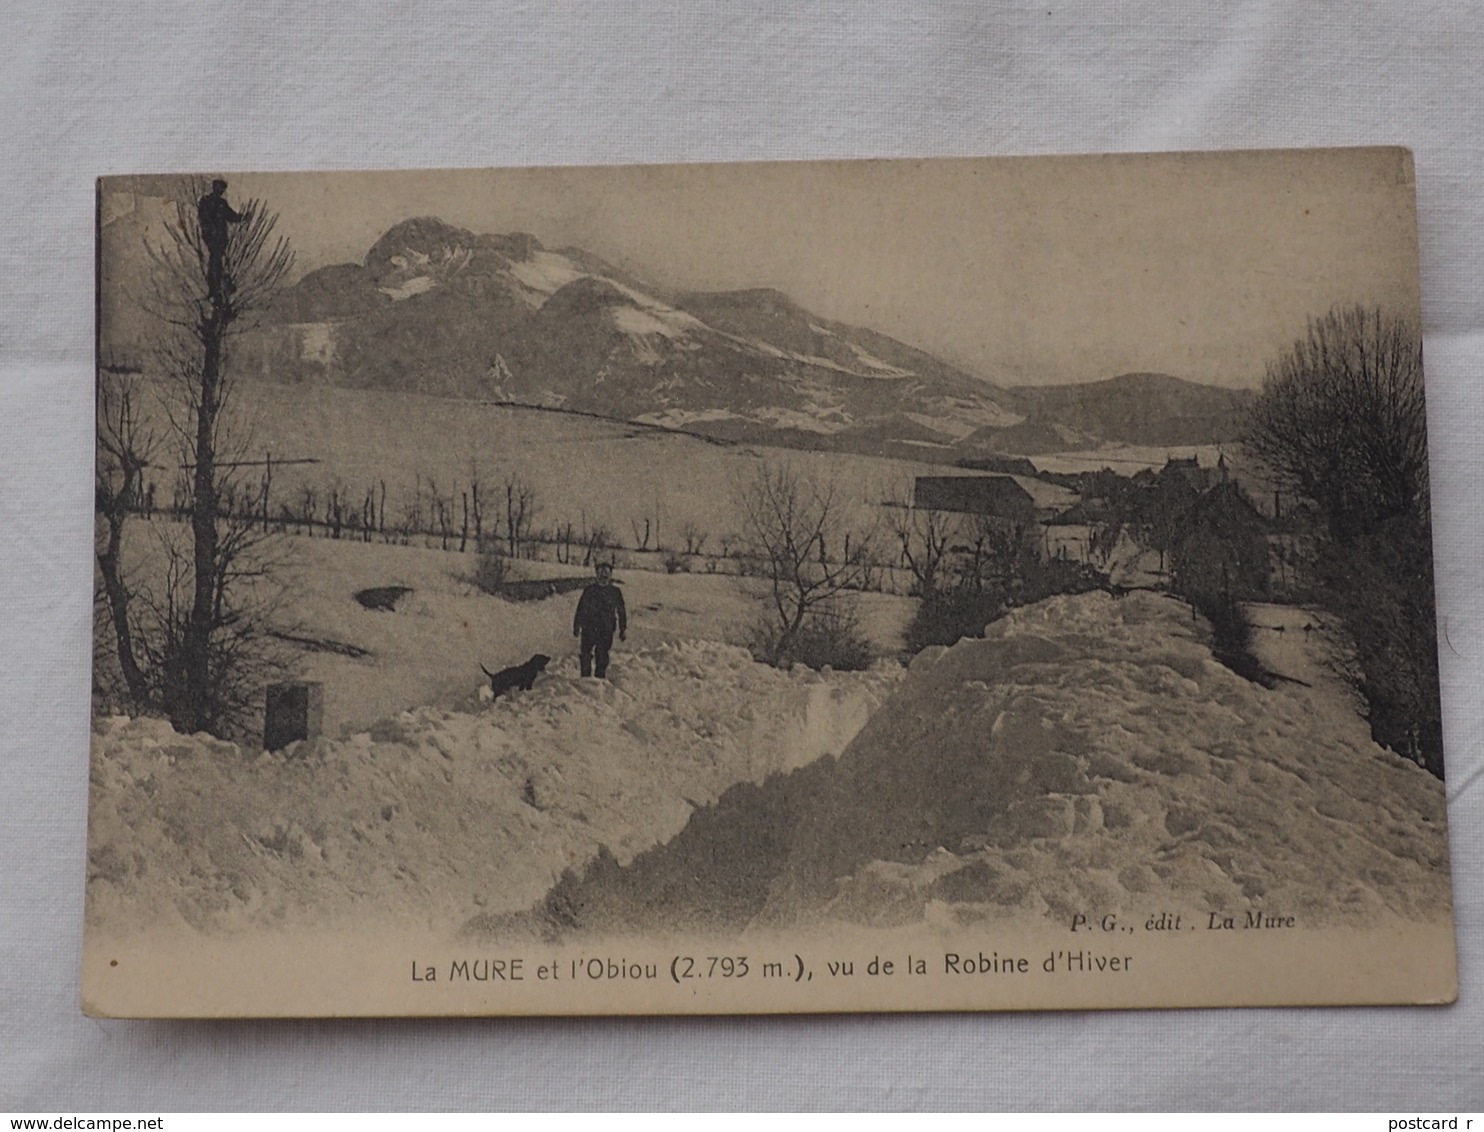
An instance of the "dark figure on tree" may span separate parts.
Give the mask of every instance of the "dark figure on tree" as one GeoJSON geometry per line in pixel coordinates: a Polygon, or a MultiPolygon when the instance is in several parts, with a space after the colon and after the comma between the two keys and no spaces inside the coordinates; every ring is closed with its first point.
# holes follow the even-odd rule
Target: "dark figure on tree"
{"type": "Polygon", "coordinates": [[[198,204],[198,216],[202,239],[208,253],[207,276],[208,291],[214,304],[224,306],[228,297],[222,293],[224,277],[224,259],[229,239],[229,225],[242,221],[242,215],[232,209],[223,195],[227,187],[226,180],[217,179],[212,182],[210,193],[202,196],[198,204]]]}
{"type": "Polygon", "coordinates": [[[580,637],[580,653],[581,675],[605,678],[615,629],[621,642],[626,639],[627,618],[623,595],[612,581],[612,565],[605,562],[596,565],[596,581],[585,588],[580,598],[574,619],[573,634],[580,637]]]}

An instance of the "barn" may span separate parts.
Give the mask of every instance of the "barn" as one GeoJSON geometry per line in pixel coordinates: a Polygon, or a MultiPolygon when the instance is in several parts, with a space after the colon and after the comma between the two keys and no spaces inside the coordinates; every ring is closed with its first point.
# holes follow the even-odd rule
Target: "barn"
{"type": "Polygon", "coordinates": [[[914,509],[943,511],[990,517],[1016,524],[1030,524],[1036,520],[1036,504],[1030,493],[1013,478],[1007,475],[963,475],[959,476],[924,476],[915,478],[913,502],[914,509]]]}

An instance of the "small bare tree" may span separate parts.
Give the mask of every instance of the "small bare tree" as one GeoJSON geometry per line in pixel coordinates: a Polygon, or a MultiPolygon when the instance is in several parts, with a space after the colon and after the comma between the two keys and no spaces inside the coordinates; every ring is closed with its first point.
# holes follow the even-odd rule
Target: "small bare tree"
{"type": "Polygon", "coordinates": [[[436,533],[440,540],[439,545],[440,549],[446,551],[452,533],[450,508],[451,498],[440,491],[435,480],[430,479],[428,485],[430,500],[430,517],[436,525],[436,533]]]}
{"type": "Polygon", "coordinates": [[[642,527],[640,520],[629,520],[634,539],[634,546],[636,550],[643,552],[650,549],[649,545],[652,531],[652,523],[650,517],[646,516],[642,518],[642,527]]]}
{"type": "MultiPolygon", "coordinates": [[[[792,657],[805,630],[826,626],[853,629],[853,596],[862,587],[866,564],[860,552],[830,555],[830,547],[848,547],[848,535],[841,518],[842,507],[832,481],[819,485],[791,466],[766,464],[739,490],[738,507],[743,518],[746,552],[759,563],[769,610],[765,632],[758,638],[770,664],[792,657]]],[[[857,549],[866,546],[869,540],[856,540],[857,549]]]]}
{"type": "Polygon", "coordinates": [[[585,533],[583,565],[590,566],[605,557],[605,552],[617,547],[617,540],[608,527],[600,523],[595,523],[585,533]]]}
{"type": "Polygon", "coordinates": [[[95,469],[95,509],[100,524],[96,549],[101,595],[107,606],[126,698],[136,705],[148,705],[152,699],[151,675],[142,668],[135,641],[139,634],[138,610],[131,608],[131,592],[123,564],[123,540],[127,521],[138,502],[145,473],[160,443],[142,403],[145,393],[138,375],[106,372],[100,369],[97,376],[96,404],[97,450],[95,469]]]}
{"type": "Polygon", "coordinates": [[[691,521],[686,521],[681,528],[681,535],[684,547],[684,553],[689,556],[696,556],[702,553],[709,536],[706,531],[691,521]]]}
{"type": "MultiPolygon", "coordinates": [[[[484,539],[483,516],[480,493],[480,473],[477,459],[470,459],[470,488],[466,494],[465,515],[465,524],[466,540],[470,520],[472,519],[472,529],[473,541],[476,548],[481,547],[484,539]]],[[[464,546],[461,541],[461,551],[464,546]]]]}
{"type": "Polygon", "coordinates": [[[953,514],[939,510],[913,507],[910,485],[901,499],[888,505],[886,523],[899,548],[900,560],[914,578],[914,588],[918,596],[929,596],[941,586],[945,559],[956,535],[957,523],[953,514]]]}
{"type": "Polygon", "coordinates": [[[521,549],[531,537],[539,507],[534,488],[515,472],[505,480],[506,518],[506,536],[510,558],[521,557],[521,549]]]}

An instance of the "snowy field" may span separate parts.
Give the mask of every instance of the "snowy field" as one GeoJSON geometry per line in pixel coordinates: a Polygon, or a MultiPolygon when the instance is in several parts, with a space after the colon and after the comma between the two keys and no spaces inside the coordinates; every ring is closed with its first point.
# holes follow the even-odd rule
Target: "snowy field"
{"type": "MultiPolygon", "coordinates": [[[[909,498],[914,476],[954,474],[950,466],[874,457],[733,444],[607,419],[413,394],[330,387],[241,382],[233,393],[237,443],[245,457],[283,461],[310,458],[318,463],[275,467],[272,491],[275,502],[297,507],[304,486],[315,488],[321,508],[334,486],[358,509],[368,490],[386,489],[386,521],[397,524],[420,486],[425,514],[432,484],[451,501],[456,528],[462,517],[462,494],[478,476],[486,516],[502,512],[505,479],[515,474],[536,491],[538,531],[570,523],[577,532],[604,526],[626,546],[638,545],[633,533],[650,520],[653,542],[677,549],[687,525],[708,536],[707,552],[716,553],[723,539],[744,529],[737,503],[740,488],[754,481],[765,465],[788,466],[821,486],[832,483],[843,522],[858,535],[881,525],[881,503],[909,498]]],[[[1035,479],[1019,478],[1041,508],[1071,506],[1073,492],[1035,479]]],[[[160,501],[168,502],[170,487],[160,484],[160,501]]]]}
{"type": "Polygon", "coordinates": [[[1039,471],[1072,474],[1097,471],[1106,467],[1123,476],[1131,476],[1143,469],[1159,470],[1171,459],[1197,458],[1201,467],[1213,467],[1224,453],[1229,463],[1234,453],[1221,445],[1149,446],[1111,444],[1096,448],[1033,455],[1029,458],[1039,471]]]}
{"type": "MultiPolygon", "coordinates": [[[[334,736],[417,706],[467,707],[486,679],[479,666],[494,670],[524,662],[536,652],[559,658],[576,655],[578,643],[571,633],[577,593],[517,603],[485,594],[470,582],[477,556],[417,547],[296,536],[275,538],[273,552],[282,562],[283,601],[273,623],[294,636],[368,653],[361,658],[327,650],[289,650],[299,678],[323,683],[326,733],[334,736]],[[366,609],[353,598],[360,589],[402,585],[412,590],[391,612],[366,609]]],[[[625,596],[629,617],[628,643],[615,643],[614,669],[622,669],[629,653],[665,643],[697,639],[741,645],[765,609],[755,580],[726,575],[675,573],[620,568],[615,578],[625,596]]],[[[915,603],[902,595],[869,593],[858,595],[860,627],[880,656],[896,657],[915,603]]],[[[158,571],[160,538],[182,535],[180,524],[142,520],[131,523],[128,548],[133,569],[158,571]]],[[[591,574],[583,567],[522,560],[511,565],[512,577],[545,578],[591,574]]]]}

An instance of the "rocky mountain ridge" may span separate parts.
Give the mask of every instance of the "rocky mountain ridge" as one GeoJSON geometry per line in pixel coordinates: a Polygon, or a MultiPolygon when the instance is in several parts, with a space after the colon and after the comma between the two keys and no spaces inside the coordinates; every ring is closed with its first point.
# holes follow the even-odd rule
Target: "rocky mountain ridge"
{"type": "MultiPolygon", "coordinates": [[[[236,344],[231,364],[245,378],[401,391],[574,410],[696,432],[727,440],[897,456],[948,463],[1000,453],[1024,455],[1118,443],[1203,444],[1231,438],[1242,395],[1161,375],[1135,375],[1077,386],[1007,388],[979,379],[923,351],[875,331],[814,316],[777,289],[676,293],[646,283],[579,248],[549,249],[529,233],[477,234],[431,216],[396,223],[373,244],[362,261],[313,269],[284,291],[236,344]]],[[[105,324],[105,355],[128,356],[142,347],[105,324]]],[[[104,229],[105,255],[129,235],[104,229]]]]}

